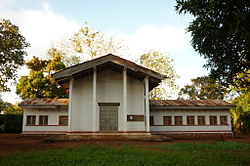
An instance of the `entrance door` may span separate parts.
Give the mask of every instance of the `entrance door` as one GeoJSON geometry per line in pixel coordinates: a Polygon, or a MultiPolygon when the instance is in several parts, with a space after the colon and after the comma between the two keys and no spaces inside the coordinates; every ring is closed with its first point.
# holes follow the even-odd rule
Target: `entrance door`
{"type": "Polygon", "coordinates": [[[119,106],[108,103],[99,104],[100,108],[100,132],[117,132],[118,130],[118,107],[119,106]]]}

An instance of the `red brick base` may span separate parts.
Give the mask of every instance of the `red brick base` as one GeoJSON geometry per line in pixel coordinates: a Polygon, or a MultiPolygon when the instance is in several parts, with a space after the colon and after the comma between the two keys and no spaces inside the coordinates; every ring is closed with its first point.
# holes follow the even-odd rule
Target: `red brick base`
{"type": "Polygon", "coordinates": [[[221,139],[228,138],[232,138],[234,137],[233,133],[166,133],[168,134],[164,133],[158,133],[156,134],[156,133],[152,135],[157,135],[168,138],[175,139],[182,139],[191,138],[189,139],[196,138],[216,138],[221,139]]]}

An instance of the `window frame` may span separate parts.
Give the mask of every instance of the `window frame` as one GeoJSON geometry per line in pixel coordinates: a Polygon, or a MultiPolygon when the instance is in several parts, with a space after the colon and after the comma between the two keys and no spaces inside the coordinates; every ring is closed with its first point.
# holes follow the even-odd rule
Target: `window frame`
{"type": "Polygon", "coordinates": [[[48,120],[49,116],[47,115],[39,115],[39,125],[42,126],[47,126],[48,124],[48,120]]]}
{"type": "Polygon", "coordinates": [[[163,125],[166,126],[172,126],[172,116],[163,116],[163,125]]]}
{"type": "Polygon", "coordinates": [[[150,120],[150,126],[154,126],[155,125],[154,122],[154,116],[150,116],[149,119],[150,117],[149,122],[150,120]]]}
{"type": "Polygon", "coordinates": [[[200,115],[198,116],[197,117],[197,124],[200,125],[206,125],[206,117],[204,115],[200,115]],[[201,119],[200,120],[200,118],[201,118],[201,119]],[[202,122],[204,123],[201,123],[202,122]]]}
{"type": "Polygon", "coordinates": [[[182,126],[183,124],[183,116],[174,116],[174,120],[175,120],[174,124],[177,126],[182,126]],[[178,119],[179,118],[181,119],[178,119]]]}
{"type": "Polygon", "coordinates": [[[68,126],[68,115],[59,115],[58,120],[58,125],[61,126],[68,126]],[[66,124],[62,123],[63,124],[60,123],[61,121],[60,117],[61,119],[63,117],[67,117],[67,124],[65,123],[66,124]]]}
{"type": "Polygon", "coordinates": [[[26,115],[26,125],[28,126],[32,126],[36,125],[36,115],[26,115]],[[29,122],[29,123],[28,124],[28,122],[29,122]],[[34,122],[34,123],[33,124],[33,122],[34,122]]]}
{"type": "Polygon", "coordinates": [[[217,116],[216,115],[212,115],[210,116],[209,117],[209,124],[212,125],[218,125],[217,116]]]}
{"type": "Polygon", "coordinates": [[[195,125],[195,116],[191,115],[187,115],[186,119],[187,121],[187,125],[195,125]],[[189,118],[193,118],[191,119],[193,123],[190,123],[189,119],[190,120],[189,118]]]}
{"type": "Polygon", "coordinates": [[[228,125],[228,117],[225,115],[221,115],[220,118],[220,125],[228,125]],[[221,123],[223,122],[222,118],[226,118],[224,119],[225,121],[225,123],[221,123]]]}

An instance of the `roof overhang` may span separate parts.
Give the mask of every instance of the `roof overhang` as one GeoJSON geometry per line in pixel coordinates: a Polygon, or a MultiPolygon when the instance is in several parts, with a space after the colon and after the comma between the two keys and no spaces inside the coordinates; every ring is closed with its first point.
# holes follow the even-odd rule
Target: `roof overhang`
{"type": "Polygon", "coordinates": [[[64,106],[52,105],[19,105],[20,107],[28,109],[68,109],[68,106],[64,106]]]}
{"type": "Polygon", "coordinates": [[[227,110],[235,107],[231,106],[233,107],[226,106],[228,107],[223,106],[209,107],[210,106],[204,107],[200,107],[184,106],[177,107],[175,106],[151,106],[150,109],[153,110],[227,110]]]}
{"type": "Polygon", "coordinates": [[[59,72],[53,74],[54,79],[61,85],[67,88],[69,80],[72,78],[76,79],[76,80],[92,74],[95,68],[98,72],[102,71],[106,69],[110,69],[118,72],[122,72],[125,68],[127,71],[127,75],[134,78],[142,81],[146,77],[150,78],[149,79],[149,86],[150,90],[151,90],[159,84],[162,80],[166,78],[166,77],[154,71],[139,65],[127,60],[111,54],[107,54],[109,55],[104,56],[73,66],[67,68],[59,72]]]}

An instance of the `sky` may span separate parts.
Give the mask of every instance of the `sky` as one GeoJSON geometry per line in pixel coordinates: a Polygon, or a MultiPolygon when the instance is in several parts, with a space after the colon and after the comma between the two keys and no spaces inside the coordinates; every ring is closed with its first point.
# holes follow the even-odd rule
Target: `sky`
{"type": "MultiPolygon", "coordinates": [[[[128,46],[130,55],[129,59],[136,59],[142,54],[152,50],[160,51],[169,55],[174,60],[173,64],[175,69],[180,77],[176,83],[180,88],[187,84],[190,84],[190,79],[200,76],[207,75],[208,71],[202,67],[206,61],[193,49],[190,43],[191,39],[191,35],[185,31],[193,17],[189,15],[179,15],[175,10],[176,0],[122,0],[66,0],[0,0],[0,18],[8,19],[20,28],[21,33],[31,45],[27,50],[28,55],[24,60],[29,60],[34,56],[38,56],[44,58],[48,49],[52,47],[56,42],[69,37],[83,26],[84,21],[87,21],[89,25],[97,31],[114,36],[120,39],[124,40],[124,44],[128,46]]],[[[11,84],[11,92],[1,94],[4,101],[15,103],[21,100],[15,93],[15,86],[11,84]]],[[[21,67],[18,72],[19,77],[22,75],[27,75],[28,71],[25,67],[21,67]]]]}

